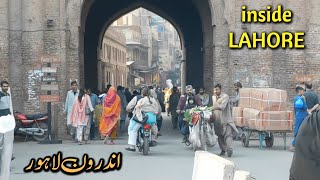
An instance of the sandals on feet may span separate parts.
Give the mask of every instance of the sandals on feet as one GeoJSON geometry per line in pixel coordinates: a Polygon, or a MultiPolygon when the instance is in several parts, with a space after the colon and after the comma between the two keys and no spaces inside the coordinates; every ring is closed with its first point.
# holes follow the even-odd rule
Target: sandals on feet
{"type": "Polygon", "coordinates": [[[135,149],[128,147],[126,148],[125,149],[125,150],[135,152],[137,150],[134,148],[135,149]]]}
{"type": "Polygon", "coordinates": [[[110,137],[106,136],[103,142],[104,144],[108,144],[109,138],[110,137]]]}

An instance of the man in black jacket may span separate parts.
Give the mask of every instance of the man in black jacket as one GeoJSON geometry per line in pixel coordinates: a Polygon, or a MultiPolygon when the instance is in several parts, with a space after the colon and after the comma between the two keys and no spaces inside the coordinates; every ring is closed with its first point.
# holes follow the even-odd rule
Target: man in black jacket
{"type": "Polygon", "coordinates": [[[317,111],[308,116],[303,122],[300,127],[298,133],[296,137],[295,149],[292,163],[290,171],[290,180],[319,180],[320,176],[320,135],[320,110],[317,111]]]}

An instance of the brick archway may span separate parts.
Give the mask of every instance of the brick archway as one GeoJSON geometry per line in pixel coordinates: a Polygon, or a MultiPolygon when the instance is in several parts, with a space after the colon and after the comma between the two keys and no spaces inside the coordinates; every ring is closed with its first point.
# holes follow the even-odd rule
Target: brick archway
{"type": "Polygon", "coordinates": [[[173,24],[179,33],[182,47],[186,52],[187,75],[186,80],[188,84],[192,84],[196,87],[204,86],[210,88],[213,83],[203,83],[206,82],[213,82],[213,74],[212,70],[213,62],[213,52],[212,48],[213,40],[211,7],[208,1],[200,3],[197,1],[187,0],[189,1],[176,1],[174,2],[165,0],[163,1],[148,1],[144,0],[140,1],[134,1],[130,0],[122,1],[106,1],[97,0],[93,1],[85,1],[82,7],[81,19],[80,42],[80,52],[84,52],[80,56],[80,80],[90,87],[97,87],[97,67],[98,53],[101,46],[103,35],[109,25],[115,20],[125,14],[137,8],[142,7],[151,11],[163,17],[173,24]],[[179,12],[175,11],[179,8],[179,12]]]}

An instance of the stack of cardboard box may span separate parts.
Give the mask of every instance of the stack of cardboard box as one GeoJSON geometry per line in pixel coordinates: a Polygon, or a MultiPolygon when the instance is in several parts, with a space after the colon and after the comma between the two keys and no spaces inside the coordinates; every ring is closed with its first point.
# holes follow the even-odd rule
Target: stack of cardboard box
{"type": "Polygon", "coordinates": [[[235,124],[240,127],[244,127],[244,126],[261,131],[288,131],[292,130],[293,118],[293,112],[287,110],[287,91],[271,88],[244,88],[240,90],[240,98],[239,107],[234,107],[232,111],[235,124]]]}

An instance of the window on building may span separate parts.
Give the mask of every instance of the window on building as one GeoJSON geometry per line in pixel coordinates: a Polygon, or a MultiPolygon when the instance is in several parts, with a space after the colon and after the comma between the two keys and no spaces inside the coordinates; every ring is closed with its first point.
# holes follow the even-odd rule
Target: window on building
{"type": "Polygon", "coordinates": [[[109,76],[108,83],[111,84],[111,72],[108,72],[109,76]]]}
{"type": "Polygon", "coordinates": [[[119,50],[117,48],[117,62],[118,62],[120,57],[119,56],[119,50]]]}
{"type": "Polygon", "coordinates": [[[122,86],[126,86],[124,84],[124,75],[122,73],[121,78],[121,82],[122,86]]]}
{"type": "Polygon", "coordinates": [[[122,52],[122,62],[124,63],[125,62],[124,59],[124,52],[122,50],[121,54],[122,52]]]}
{"type": "Polygon", "coordinates": [[[104,58],[108,57],[107,56],[107,50],[108,46],[109,45],[105,44],[104,51],[104,58]]]}
{"type": "Polygon", "coordinates": [[[106,82],[105,83],[109,82],[109,74],[107,70],[105,70],[105,80],[106,82]]]}
{"type": "Polygon", "coordinates": [[[120,62],[124,63],[123,62],[123,58],[122,60],[123,56],[122,51],[120,51],[120,62]]]}
{"type": "Polygon", "coordinates": [[[112,50],[111,54],[112,52],[111,59],[114,59],[114,48],[112,46],[112,50]]]}
{"type": "Polygon", "coordinates": [[[102,58],[105,58],[105,54],[106,44],[104,42],[102,50],[102,58]]]}

